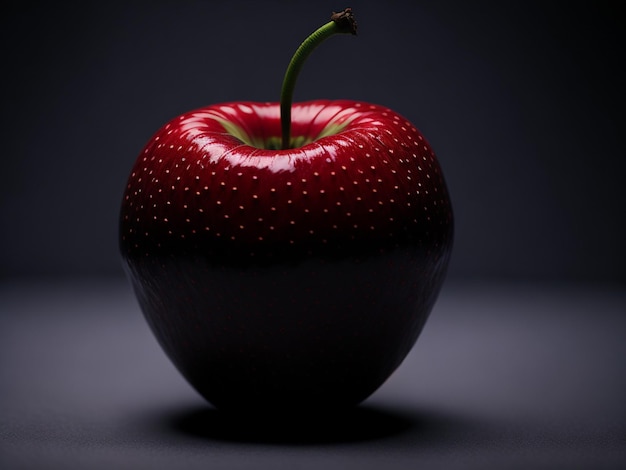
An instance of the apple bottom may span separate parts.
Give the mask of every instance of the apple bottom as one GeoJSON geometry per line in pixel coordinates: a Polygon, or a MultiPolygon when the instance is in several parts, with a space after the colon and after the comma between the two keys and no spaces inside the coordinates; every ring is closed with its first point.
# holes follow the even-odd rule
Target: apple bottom
{"type": "Polygon", "coordinates": [[[446,264],[445,255],[426,255],[421,250],[399,249],[378,255],[334,261],[315,259],[289,265],[240,267],[214,266],[205,259],[144,257],[129,263],[128,273],[147,321],[165,352],[187,380],[203,397],[219,409],[257,413],[296,410],[300,412],[335,409],[358,404],[375,391],[394,371],[412,348],[426,321],[442,284],[446,264]]]}

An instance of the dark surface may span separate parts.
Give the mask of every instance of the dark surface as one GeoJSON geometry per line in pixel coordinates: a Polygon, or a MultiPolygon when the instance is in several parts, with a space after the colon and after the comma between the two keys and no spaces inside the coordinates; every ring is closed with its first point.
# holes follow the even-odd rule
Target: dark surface
{"type": "Polygon", "coordinates": [[[626,353],[626,293],[622,287],[579,285],[448,284],[414,350],[387,383],[360,407],[343,415],[293,418],[287,423],[275,419],[231,418],[220,414],[198,397],[163,356],[151,334],[126,283],[7,283],[0,289],[0,468],[70,469],[75,468],[362,468],[624,468],[626,461],[626,376],[624,368],[626,353]]]}

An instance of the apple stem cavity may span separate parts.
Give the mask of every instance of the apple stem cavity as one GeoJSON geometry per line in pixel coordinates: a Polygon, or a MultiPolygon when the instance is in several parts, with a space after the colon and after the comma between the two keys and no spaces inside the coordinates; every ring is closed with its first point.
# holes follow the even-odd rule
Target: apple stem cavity
{"type": "Polygon", "coordinates": [[[313,50],[329,37],[336,34],[349,34],[356,35],[357,27],[351,8],[347,8],[340,12],[334,12],[331,16],[331,21],[325,24],[315,31],[303,41],[294,54],[287,68],[283,81],[280,102],[282,141],[282,149],[287,149],[291,147],[291,109],[296,80],[301,69],[304,63],[313,50]]]}

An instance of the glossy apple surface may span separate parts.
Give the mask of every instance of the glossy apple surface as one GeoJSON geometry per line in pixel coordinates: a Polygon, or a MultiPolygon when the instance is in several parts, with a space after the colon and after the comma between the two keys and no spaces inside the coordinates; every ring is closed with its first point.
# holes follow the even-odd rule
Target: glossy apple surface
{"type": "Polygon", "coordinates": [[[453,220],[449,196],[439,164],[428,142],[410,122],[385,107],[354,101],[314,101],[292,105],[292,148],[280,151],[280,104],[243,102],[209,106],[175,118],[158,131],[138,157],[127,184],[121,210],[120,241],[125,267],[145,316],[166,354],[196,390],[217,407],[230,410],[315,409],[340,407],[359,403],[373,393],[400,364],[419,336],[443,283],[452,245],[453,220]]]}

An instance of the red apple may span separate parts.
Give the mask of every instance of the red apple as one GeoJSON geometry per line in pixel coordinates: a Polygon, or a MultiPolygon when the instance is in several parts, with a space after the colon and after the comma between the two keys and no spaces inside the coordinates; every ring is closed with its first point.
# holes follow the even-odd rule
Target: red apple
{"type": "Polygon", "coordinates": [[[386,107],[361,102],[320,100],[291,105],[289,147],[281,149],[281,112],[279,103],[236,102],[208,106],[177,117],[160,129],[141,152],[130,175],[122,203],[120,233],[122,255],[141,308],[162,347],[186,379],[210,402],[222,409],[317,409],[358,404],[376,390],[400,364],[420,334],[441,287],[451,251],[453,223],[450,201],[440,166],[428,142],[409,121],[386,107]]]}

